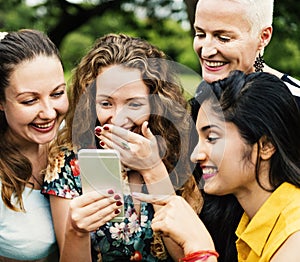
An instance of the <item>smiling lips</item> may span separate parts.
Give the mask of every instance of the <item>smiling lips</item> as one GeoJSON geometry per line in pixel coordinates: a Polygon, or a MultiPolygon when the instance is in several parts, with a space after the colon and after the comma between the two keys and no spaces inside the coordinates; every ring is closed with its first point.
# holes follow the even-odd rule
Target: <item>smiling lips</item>
{"type": "Polygon", "coordinates": [[[52,121],[44,124],[40,124],[32,123],[31,126],[36,130],[40,132],[47,132],[51,131],[54,127],[55,125],[55,121],[52,121]]]}
{"type": "Polygon", "coordinates": [[[214,176],[218,173],[218,169],[215,167],[207,166],[203,166],[202,169],[203,174],[202,176],[204,180],[206,180],[214,176]]]}
{"type": "Polygon", "coordinates": [[[226,64],[225,62],[213,61],[205,61],[205,64],[209,67],[218,67],[222,66],[226,64]]]}

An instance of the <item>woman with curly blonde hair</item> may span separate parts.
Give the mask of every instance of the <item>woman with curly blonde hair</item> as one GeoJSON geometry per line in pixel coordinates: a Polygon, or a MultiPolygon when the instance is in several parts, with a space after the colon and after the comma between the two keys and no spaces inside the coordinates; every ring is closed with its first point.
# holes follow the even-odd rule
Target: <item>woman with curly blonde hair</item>
{"type": "Polygon", "coordinates": [[[66,120],[66,124],[52,149],[49,158],[53,160],[48,167],[43,190],[44,194],[49,194],[54,224],[62,261],[102,261],[172,261],[182,256],[182,249],[171,240],[151,231],[151,221],[157,209],[150,204],[133,202],[130,191],[148,192],[154,194],[177,194],[183,196],[198,215],[202,205],[201,195],[191,171],[192,167],[188,157],[189,137],[192,123],[182,88],[177,78],[172,62],[168,60],[165,54],[144,40],[120,34],[109,34],[97,40],[94,46],[81,61],[75,71],[70,91],[70,110],[66,120]],[[82,193],[82,188],[77,161],[77,151],[83,148],[112,148],[119,151],[126,179],[129,185],[129,194],[120,199],[119,195],[108,190],[106,195],[101,195],[95,191],[82,193]],[[125,218],[121,223],[111,222],[124,204],[125,218]]]}

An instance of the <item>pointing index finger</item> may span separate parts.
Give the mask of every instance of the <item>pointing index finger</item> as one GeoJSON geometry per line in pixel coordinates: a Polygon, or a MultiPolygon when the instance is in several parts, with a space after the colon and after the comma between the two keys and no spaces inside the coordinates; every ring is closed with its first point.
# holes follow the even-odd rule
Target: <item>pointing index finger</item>
{"type": "Polygon", "coordinates": [[[152,204],[164,206],[165,205],[169,202],[170,198],[170,195],[154,195],[141,193],[135,192],[133,192],[132,195],[135,199],[145,202],[152,203],[152,204]]]}

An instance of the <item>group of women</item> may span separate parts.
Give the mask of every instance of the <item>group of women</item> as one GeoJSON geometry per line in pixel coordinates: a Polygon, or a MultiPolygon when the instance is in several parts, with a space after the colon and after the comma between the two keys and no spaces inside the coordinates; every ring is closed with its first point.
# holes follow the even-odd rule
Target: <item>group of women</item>
{"type": "Polygon", "coordinates": [[[75,69],[68,92],[64,78],[62,63],[57,49],[47,36],[35,30],[22,30],[1,35],[0,46],[0,156],[1,205],[0,210],[0,258],[5,261],[179,261],[298,261],[300,256],[297,246],[300,240],[300,216],[297,198],[300,193],[299,124],[299,81],[267,66],[262,57],[272,35],[273,0],[199,0],[196,7],[194,49],[199,57],[203,78],[190,104],[186,101],[183,90],[172,64],[164,53],[143,39],[120,34],[109,34],[99,38],[75,69]],[[123,196],[108,188],[106,193],[83,192],[76,153],[83,148],[116,149],[120,154],[126,189],[123,196]],[[125,219],[119,223],[110,221],[119,214],[120,206],[125,207],[125,219]],[[190,138],[196,132],[196,139],[190,138]]]}

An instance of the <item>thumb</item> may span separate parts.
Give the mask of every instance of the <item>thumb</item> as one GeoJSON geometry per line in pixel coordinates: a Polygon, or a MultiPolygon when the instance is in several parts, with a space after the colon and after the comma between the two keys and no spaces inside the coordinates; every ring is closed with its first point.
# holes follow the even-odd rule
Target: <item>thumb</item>
{"type": "Polygon", "coordinates": [[[154,136],[151,131],[149,127],[148,126],[148,121],[145,121],[142,125],[142,133],[144,137],[150,140],[151,140],[155,137],[154,136]]]}

